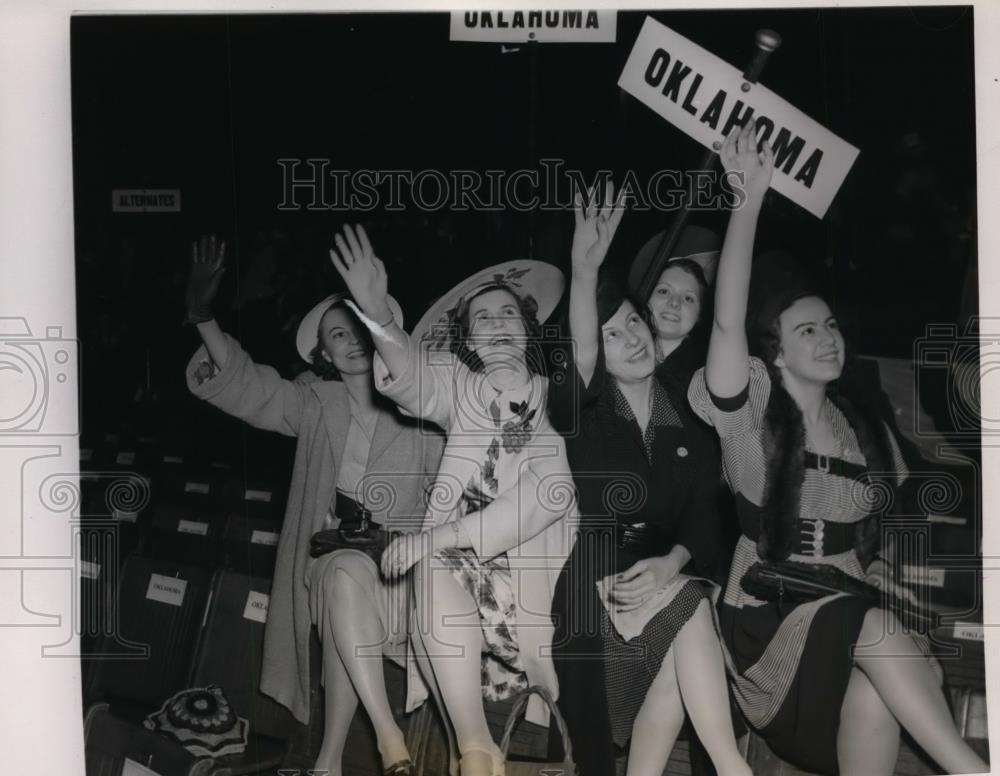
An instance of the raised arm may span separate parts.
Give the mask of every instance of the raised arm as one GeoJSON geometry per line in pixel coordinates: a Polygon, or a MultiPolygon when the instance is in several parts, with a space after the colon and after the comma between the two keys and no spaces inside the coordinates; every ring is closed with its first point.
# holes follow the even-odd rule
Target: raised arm
{"type": "Polygon", "coordinates": [[[234,339],[223,332],[214,318],[212,308],[225,267],[225,243],[213,235],[200,237],[192,246],[192,260],[186,292],[186,313],[185,322],[196,325],[204,345],[191,359],[186,370],[186,381],[193,394],[224,411],[257,427],[293,436],[298,433],[308,389],[284,379],[271,367],[256,364],[234,339]]]}
{"type": "Polygon", "coordinates": [[[597,203],[596,188],[588,192],[587,204],[578,190],[574,198],[575,228],[571,253],[572,273],[569,304],[569,327],[576,349],[575,365],[584,385],[588,386],[594,373],[599,351],[600,328],[597,307],[597,288],[599,271],[624,212],[621,201],[612,205],[613,189],[609,184],[603,207],[597,203]]]}
{"type": "Polygon", "coordinates": [[[215,320],[212,308],[225,267],[224,262],[226,245],[225,241],[217,242],[215,234],[210,236],[204,235],[192,244],[192,261],[186,291],[186,313],[185,322],[196,325],[208,353],[215,365],[220,369],[224,367],[228,359],[228,347],[226,337],[215,320]]]}
{"type": "Polygon", "coordinates": [[[395,320],[388,302],[388,282],[384,263],[375,255],[368,237],[362,226],[345,225],[342,233],[335,236],[336,249],[331,249],[329,253],[334,266],[345,282],[352,298],[349,302],[372,334],[375,347],[385,363],[391,378],[398,378],[406,372],[409,360],[409,343],[407,337],[395,320]]]}
{"type": "Polygon", "coordinates": [[[773,167],[771,150],[766,142],[758,153],[755,126],[751,120],[740,130],[734,129],[726,139],[719,154],[726,172],[741,174],[746,199],[731,215],[722,249],[717,276],[714,317],[705,371],[707,386],[713,395],[724,398],[735,396],[746,387],[749,377],[749,353],[746,332],[746,321],[752,254],[759,213],[770,182],[773,167]]]}

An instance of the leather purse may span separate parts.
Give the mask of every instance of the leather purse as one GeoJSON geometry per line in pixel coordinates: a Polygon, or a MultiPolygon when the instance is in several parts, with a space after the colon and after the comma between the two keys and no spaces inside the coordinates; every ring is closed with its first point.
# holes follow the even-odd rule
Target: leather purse
{"type": "Polygon", "coordinates": [[[377,564],[391,537],[390,533],[384,530],[378,525],[364,520],[357,524],[344,528],[325,529],[314,534],[310,539],[310,555],[314,558],[339,550],[348,549],[358,550],[369,555],[377,564]]]}
{"type": "Polygon", "coordinates": [[[810,602],[826,596],[845,593],[863,598],[882,608],[888,609],[902,618],[931,621],[936,617],[933,613],[849,575],[835,566],[824,564],[811,564],[788,561],[762,561],[753,564],[745,573],[741,580],[741,586],[747,593],[761,600],[795,605],[810,602]]]}

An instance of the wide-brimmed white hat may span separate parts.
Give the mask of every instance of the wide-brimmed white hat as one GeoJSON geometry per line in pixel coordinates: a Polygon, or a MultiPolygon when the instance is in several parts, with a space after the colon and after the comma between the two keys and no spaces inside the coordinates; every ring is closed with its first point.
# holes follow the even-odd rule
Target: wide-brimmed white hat
{"type": "MultiPolygon", "coordinates": [[[[318,330],[321,319],[328,309],[334,304],[350,297],[346,292],[339,292],[328,296],[313,307],[303,318],[298,328],[296,336],[296,347],[301,358],[308,363],[311,363],[311,354],[318,341],[318,330]]],[[[397,324],[401,327],[403,326],[403,314],[398,302],[391,296],[387,297],[390,309],[397,324]]]]}
{"type": "Polygon", "coordinates": [[[561,271],[553,265],[538,260],[514,260],[495,265],[479,271],[455,286],[435,301],[416,324],[411,335],[414,340],[435,349],[447,349],[455,330],[455,314],[461,302],[483,288],[494,286],[503,287],[522,299],[529,297],[533,299],[537,307],[537,318],[539,323],[544,323],[554,310],[562,295],[565,285],[564,277],[561,271]]]}

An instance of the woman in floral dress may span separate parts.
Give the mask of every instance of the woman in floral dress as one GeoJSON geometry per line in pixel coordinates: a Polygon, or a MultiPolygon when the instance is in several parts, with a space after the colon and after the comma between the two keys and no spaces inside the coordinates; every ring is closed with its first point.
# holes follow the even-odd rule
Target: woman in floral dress
{"type": "MultiPolygon", "coordinates": [[[[440,298],[409,337],[395,324],[387,307],[387,277],[363,230],[346,227],[331,254],[376,342],[376,387],[408,413],[437,424],[447,432],[446,449],[428,505],[431,529],[391,543],[382,557],[383,572],[391,578],[415,566],[416,642],[424,677],[439,695],[461,754],[461,776],[490,776],[503,773],[503,762],[488,729],[482,700],[506,698],[529,686],[540,685],[557,696],[558,688],[550,653],[552,591],[573,539],[567,517],[575,514],[575,497],[562,437],[550,427],[546,411],[547,385],[536,350],[540,322],[556,307],[563,281],[556,268],[536,261],[512,262],[477,273],[440,298]]],[[[547,719],[542,706],[533,697],[527,717],[540,723],[547,719]]]]}

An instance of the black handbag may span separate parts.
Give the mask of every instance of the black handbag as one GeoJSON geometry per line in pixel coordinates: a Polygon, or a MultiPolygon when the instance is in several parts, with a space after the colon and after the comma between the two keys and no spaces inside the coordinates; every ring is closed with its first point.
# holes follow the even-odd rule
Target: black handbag
{"type": "Polygon", "coordinates": [[[935,614],[853,577],[836,567],[825,564],[810,564],[788,561],[762,561],[753,564],[745,573],[741,580],[741,586],[749,594],[761,600],[795,605],[812,601],[830,595],[845,593],[866,599],[878,606],[889,610],[902,618],[928,621],[933,620],[935,614]]]}
{"type": "Polygon", "coordinates": [[[315,558],[338,550],[351,549],[363,552],[371,557],[377,564],[392,535],[379,524],[371,520],[372,513],[361,504],[346,494],[338,490],[335,495],[334,512],[340,520],[339,527],[319,531],[310,538],[310,555],[315,558]]]}
{"type": "Polygon", "coordinates": [[[378,525],[364,520],[349,527],[322,530],[314,534],[310,539],[310,555],[315,558],[337,550],[350,549],[358,550],[369,555],[377,564],[391,537],[390,533],[384,530],[378,525]]]}

